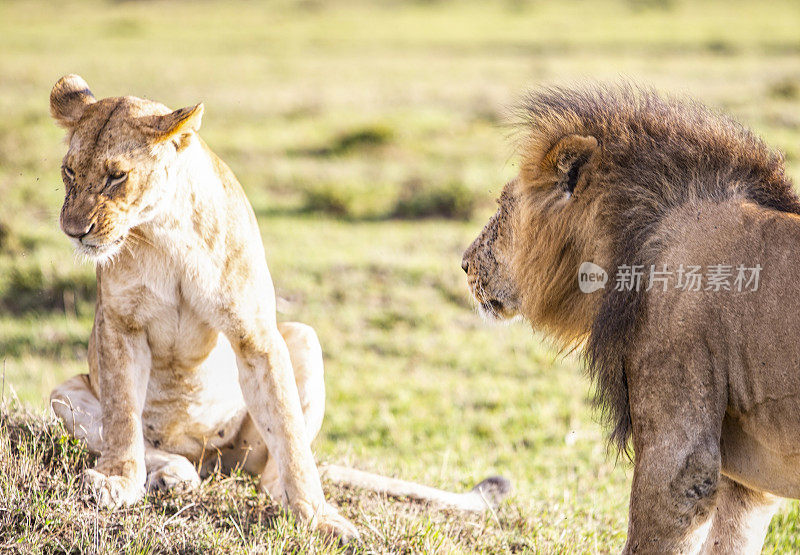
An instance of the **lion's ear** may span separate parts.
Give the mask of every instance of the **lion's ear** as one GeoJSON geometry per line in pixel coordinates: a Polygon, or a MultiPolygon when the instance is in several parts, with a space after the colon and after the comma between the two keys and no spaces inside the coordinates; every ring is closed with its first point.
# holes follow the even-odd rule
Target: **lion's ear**
{"type": "Polygon", "coordinates": [[[573,134],[560,139],[548,152],[542,160],[542,171],[555,173],[558,183],[563,184],[568,192],[573,192],[581,173],[582,168],[591,158],[599,146],[596,137],[573,134]]]}
{"type": "Polygon", "coordinates": [[[85,80],[78,75],[70,74],[62,77],[54,86],[50,95],[50,110],[52,116],[60,126],[69,129],[73,128],[81,118],[87,106],[97,101],[85,80]]]}
{"type": "Polygon", "coordinates": [[[200,103],[196,105],[179,109],[164,115],[147,117],[145,124],[145,130],[155,142],[161,142],[170,140],[174,140],[179,150],[186,144],[186,141],[191,133],[199,131],[201,125],[204,108],[203,104],[200,103]]]}

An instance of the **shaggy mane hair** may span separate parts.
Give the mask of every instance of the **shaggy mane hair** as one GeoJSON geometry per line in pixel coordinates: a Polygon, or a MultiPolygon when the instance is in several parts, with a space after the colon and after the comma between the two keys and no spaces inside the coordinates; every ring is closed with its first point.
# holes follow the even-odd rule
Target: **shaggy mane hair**
{"type": "MultiPolygon", "coordinates": [[[[619,266],[638,264],[649,268],[661,248],[654,233],[671,210],[691,200],[721,201],[737,196],[774,210],[800,214],[800,201],[785,173],[782,156],[768,148],[763,141],[738,123],[695,102],[661,97],[652,90],[626,84],[580,88],[547,88],[531,93],[523,103],[522,112],[526,137],[523,154],[533,158],[542,156],[562,138],[571,134],[592,135],[600,144],[597,165],[591,172],[587,194],[601,195],[597,224],[608,234],[612,265],[608,275],[613,278],[619,266]]],[[[604,423],[611,428],[609,443],[628,456],[631,422],[626,373],[627,349],[635,335],[645,307],[645,290],[622,292],[610,287],[603,292],[590,326],[581,339],[585,341],[584,356],[589,375],[594,385],[595,404],[600,408],[604,423]]]]}

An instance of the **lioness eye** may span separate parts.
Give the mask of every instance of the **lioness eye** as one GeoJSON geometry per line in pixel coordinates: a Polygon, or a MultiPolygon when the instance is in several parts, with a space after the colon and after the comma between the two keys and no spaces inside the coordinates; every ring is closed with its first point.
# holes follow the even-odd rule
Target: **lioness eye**
{"type": "Polygon", "coordinates": [[[109,187],[114,186],[120,184],[126,180],[128,175],[127,172],[119,171],[115,171],[110,173],[109,174],[107,180],[106,186],[109,187]]]}
{"type": "Polygon", "coordinates": [[[74,171],[68,167],[66,166],[62,166],[62,170],[64,174],[69,180],[73,180],[75,176],[74,171]]]}

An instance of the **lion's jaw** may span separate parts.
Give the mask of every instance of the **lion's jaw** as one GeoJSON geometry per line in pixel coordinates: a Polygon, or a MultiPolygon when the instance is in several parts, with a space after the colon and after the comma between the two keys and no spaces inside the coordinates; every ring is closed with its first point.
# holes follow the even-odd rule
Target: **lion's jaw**
{"type": "Polygon", "coordinates": [[[466,273],[469,288],[479,314],[486,322],[497,322],[512,319],[520,315],[520,298],[515,283],[510,276],[510,257],[513,235],[509,221],[513,208],[509,195],[502,196],[497,213],[492,217],[480,234],[465,252],[462,261],[462,267],[466,273]]]}
{"type": "Polygon", "coordinates": [[[81,239],[69,237],[77,255],[97,264],[103,264],[113,260],[123,247],[124,243],[127,238],[127,233],[111,241],[96,244],[92,244],[89,239],[86,243],[81,239]]]}
{"type": "Polygon", "coordinates": [[[510,300],[511,296],[503,293],[495,294],[487,292],[487,288],[480,282],[480,278],[477,276],[468,276],[468,286],[477,311],[480,316],[485,322],[494,323],[506,321],[514,319],[520,316],[518,302],[510,300]]]}

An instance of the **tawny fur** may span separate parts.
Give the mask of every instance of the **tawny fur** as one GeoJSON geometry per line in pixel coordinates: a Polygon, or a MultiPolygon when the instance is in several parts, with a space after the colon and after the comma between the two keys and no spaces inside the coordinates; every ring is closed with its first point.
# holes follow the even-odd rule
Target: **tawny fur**
{"type": "MultiPolygon", "coordinates": [[[[172,111],[158,103],[134,97],[95,99],[82,78],[72,75],[60,79],[51,92],[51,114],[67,131],[68,149],[61,168],[66,189],[60,224],[80,253],[97,262],[98,293],[94,325],[89,343],[89,374],[74,377],[52,391],[51,405],[70,431],[99,456],[95,469],[85,471],[84,479],[103,507],[130,505],[141,497],[145,487],[167,489],[194,487],[209,468],[241,469],[259,475],[262,488],[304,522],[347,540],[358,536],[356,529],[325,501],[310,444],[322,425],[324,390],[321,348],[313,329],[300,323],[276,323],[274,293],[255,216],[234,174],[198,137],[203,105],[172,111]]],[[[485,481],[475,490],[461,495],[339,467],[328,469],[339,483],[365,486],[392,495],[407,496],[465,510],[483,510],[499,501],[508,489],[503,479],[485,481]]]]}
{"type": "Polygon", "coordinates": [[[742,126],[694,102],[665,99],[651,91],[630,86],[545,89],[531,94],[522,108],[521,172],[502,192],[499,211],[465,253],[463,264],[473,293],[486,314],[502,319],[520,314],[564,345],[582,347],[600,406],[609,420],[612,443],[623,452],[632,443],[635,465],[627,550],[632,552],[760,549],[777,496],[800,497],[800,371],[796,365],[800,357],[800,284],[799,279],[800,203],[785,172],[782,158],[742,126]],[[639,291],[616,290],[616,272],[623,264],[677,268],[682,264],[706,267],[716,264],[763,266],[758,291],[681,291],[673,280],[648,292],[646,276],[639,291]],[[606,269],[610,279],[605,288],[585,295],[578,287],[578,267],[588,260],[606,269]]]}

